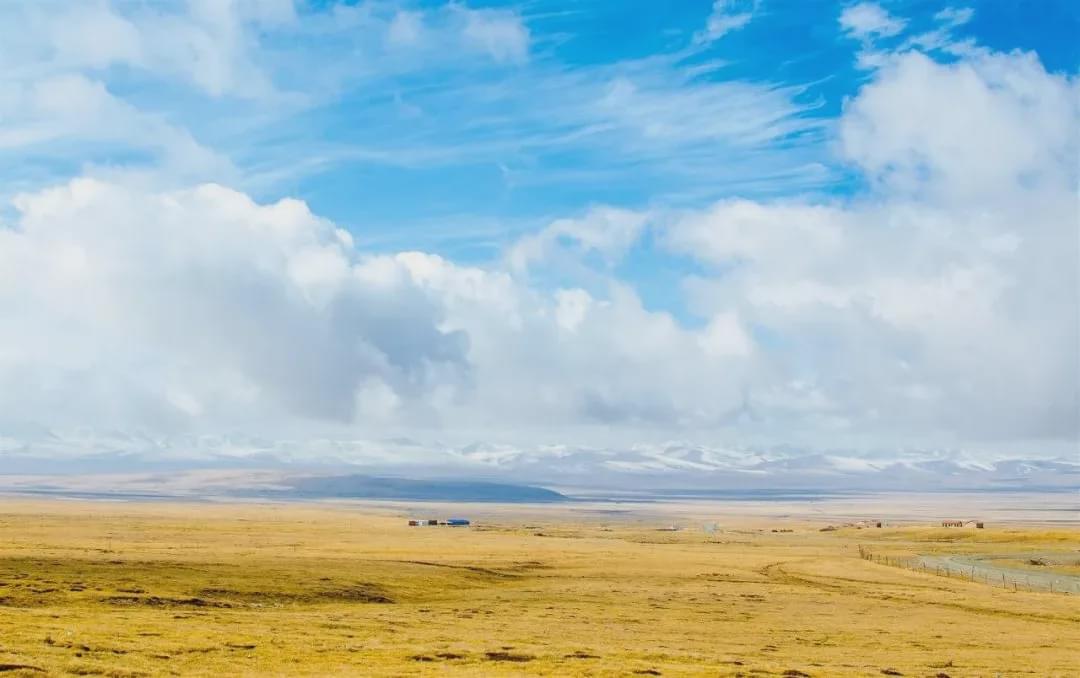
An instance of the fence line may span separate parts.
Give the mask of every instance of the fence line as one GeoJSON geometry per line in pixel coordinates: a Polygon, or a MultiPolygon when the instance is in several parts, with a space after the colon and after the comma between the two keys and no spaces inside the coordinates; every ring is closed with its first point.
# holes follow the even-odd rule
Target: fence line
{"type": "Polygon", "coordinates": [[[1011,575],[1005,572],[992,572],[988,570],[977,572],[976,566],[965,567],[944,565],[929,566],[919,557],[900,557],[877,554],[862,545],[858,545],[860,559],[884,565],[947,578],[955,578],[1002,588],[1006,590],[1060,593],[1067,594],[1074,592],[1080,593],[1080,584],[1065,580],[1045,580],[1045,583],[1039,583],[1040,576],[1034,584],[1029,576],[1011,575]]]}

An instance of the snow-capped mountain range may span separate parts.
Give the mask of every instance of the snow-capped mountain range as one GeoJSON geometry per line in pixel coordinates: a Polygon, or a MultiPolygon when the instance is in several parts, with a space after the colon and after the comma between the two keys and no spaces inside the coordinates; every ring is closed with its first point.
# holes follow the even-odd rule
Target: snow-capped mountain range
{"type": "Polygon", "coordinates": [[[0,438],[0,475],[108,474],[209,469],[357,472],[420,478],[469,478],[580,488],[668,489],[783,488],[924,490],[929,489],[1080,489],[1080,458],[1002,455],[992,458],[963,451],[926,449],[877,452],[804,450],[791,447],[716,447],[677,442],[605,448],[564,445],[520,446],[481,442],[459,445],[420,442],[412,439],[272,441],[242,436],[182,436],[163,438],[136,433],[83,431],[50,432],[29,443],[0,438]]]}

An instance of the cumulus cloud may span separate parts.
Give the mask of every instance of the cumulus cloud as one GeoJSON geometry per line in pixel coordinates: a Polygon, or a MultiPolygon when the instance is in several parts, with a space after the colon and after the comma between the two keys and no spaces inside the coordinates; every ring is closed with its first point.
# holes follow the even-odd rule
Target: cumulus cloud
{"type": "MultiPolygon", "coordinates": [[[[494,440],[653,443],[678,437],[767,439],[819,446],[837,441],[969,444],[1075,440],[1080,433],[1077,207],[1077,79],[1047,71],[1032,54],[970,49],[943,61],[909,47],[877,54],[867,83],[846,102],[834,128],[838,160],[865,180],[866,191],[847,198],[726,199],[703,208],[630,210],[600,205],[521,237],[490,263],[465,265],[429,252],[372,254],[298,200],[260,202],[216,183],[172,190],[104,174],[21,192],[0,213],[0,378],[0,432],[14,436],[35,428],[92,426],[156,432],[242,430],[344,438],[417,431],[494,440]],[[689,308],[685,317],[649,307],[619,265],[646,239],[652,255],[685,272],[678,291],[689,308]]],[[[619,75],[586,109],[602,127],[632,130],[626,142],[656,151],[651,158],[720,138],[729,150],[808,131],[788,91],[736,83],[689,83],[681,89],[631,73],[619,75]]],[[[0,99],[0,147],[20,152],[68,143],[121,142],[206,175],[217,160],[176,125],[128,106],[92,77],[49,67],[37,77],[12,76],[0,99]]],[[[435,41],[466,41],[486,59],[516,64],[528,58],[529,32],[515,14],[454,7],[442,14],[435,41]]],[[[105,12],[95,16],[115,42],[57,57],[89,68],[153,62],[136,20],[105,12]]],[[[208,2],[193,8],[205,26],[290,22],[291,4],[239,3],[226,11],[208,2]]],[[[846,9],[841,22],[860,40],[899,35],[905,24],[866,3],[846,9]]],[[[186,76],[212,96],[225,96],[247,65],[228,56],[186,76]]],[[[386,21],[386,41],[396,49],[422,49],[430,18],[398,13],[386,21]]],[[[619,464],[701,466],[713,453],[637,454],[619,464]]],[[[744,12],[729,3],[717,3],[733,31],[744,12]]],[[[498,445],[475,454],[499,457],[498,445]]],[[[349,8],[341,21],[362,20],[349,8]]],[[[967,20],[960,11],[939,21],[967,20]]]]}
{"type": "MultiPolygon", "coordinates": [[[[457,265],[441,257],[416,251],[375,257],[356,250],[351,237],[292,199],[261,206],[243,194],[212,184],[188,190],[157,192],[82,178],[62,186],[16,197],[14,226],[0,232],[0,307],[8,320],[0,332],[1,423],[8,429],[94,424],[108,428],[198,432],[237,427],[277,431],[341,431],[349,425],[380,432],[410,429],[536,434],[554,425],[564,432],[587,426],[712,426],[738,407],[750,340],[734,318],[722,316],[703,333],[683,328],[668,314],[648,311],[630,289],[614,281],[602,298],[580,289],[539,290],[505,271],[457,265]],[[669,362],[655,359],[672,351],[680,360],[669,362]]],[[[548,233],[573,234],[582,247],[615,253],[635,236],[643,216],[600,207],[581,221],[555,221],[548,233]]]]}
{"type": "Polygon", "coordinates": [[[722,202],[705,212],[685,216],[668,231],[668,246],[715,266],[723,275],[700,277],[690,285],[703,309],[735,307],[745,320],[784,347],[772,356],[798,388],[761,392],[761,402],[784,408],[798,390],[810,388],[826,411],[841,414],[846,428],[949,433],[969,438],[1075,438],[1080,435],[1077,214],[1075,202],[1078,102],[1076,80],[1046,72],[1032,55],[983,53],[946,65],[912,51],[892,58],[847,106],[840,122],[841,152],[874,186],[872,193],[853,201],[722,202]]]}
{"type": "Polygon", "coordinates": [[[523,272],[533,263],[549,260],[560,252],[569,249],[573,256],[596,254],[607,262],[617,261],[640,238],[648,216],[638,212],[606,206],[596,206],[580,219],[558,219],[537,233],[523,236],[508,251],[507,258],[512,270],[523,272]]]}
{"type": "Polygon", "coordinates": [[[359,256],[348,236],[291,199],[260,206],[242,194],[212,184],[179,192],[151,193],[91,180],[76,180],[67,185],[17,197],[15,227],[0,231],[0,305],[7,320],[0,331],[0,378],[5,422],[166,428],[243,422],[272,425],[276,416],[352,422],[425,399],[434,382],[449,384],[465,367],[466,336],[440,328],[439,309],[411,280],[407,269],[393,258],[359,256]]]}
{"type": "Polygon", "coordinates": [[[281,418],[356,423],[383,429],[410,424],[494,435],[571,436],[580,428],[617,425],[628,431],[726,431],[749,435],[771,430],[818,438],[852,435],[974,439],[1058,439],[1077,435],[1077,275],[1075,218],[1076,82],[1045,71],[1030,55],[983,54],[945,65],[915,52],[897,56],[847,105],[839,125],[840,151],[871,181],[872,193],[846,202],[724,200],[707,209],[668,216],[598,206],[577,219],[558,220],[507,249],[506,266],[463,266],[430,253],[366,256],[346,235],[293,200],[264,205],[216,185],[174,192],[148,192],[89,179],[18,197],[16,226],[0,233],[5,349],[0,366],[7,421],[101,421],[176,426],[281,418]],[[689,328],[665,312],[649,310],[611,266],[638,241],[649,218],[665,223],[657,236],[665,247],[705,267],[685,282],[691,305],[705,323],[689,328]],[[597,269],[586,287],[552,287],[539,272],[563,262],[597,269]],[[933,105],[960,90],[971,104],[938,111],[933,105]]]}
{"type": "Polygon", "coordinates": [[[744,376],[750,368],[743,350],[732,350],[735,327],[719,327],[706,334],[681,327],[668,313],[648,311],[629,287],[614,281],[601,297],[579,289],[562,289],[549,292],[523,284],[508,273],[456,266],[442,258],[416,253],[401,255],[417,283],[445,301],[445,328],[468,332],[472,391],[451,418],[468,428],[537,437],[550,427],[574,436],[578,427],[621,425],[629,429],[680,426],[710,429],[728,418],[740,405],[744,376]]]}
{"type": "Polygon", "coordinates": [[[886,61],[878,75],[847,108],[839,129],[844,153],[871,179],[888,191],[965,202],[1011,200],[1023,189],[1068,190],[1075,178],[1077,101],[1075,84],[1064,77],[1048,74],[1033,53],[1007,55],[982,52],[945,66],[918,52],[909,52],[886,61]],[[963,105],[943,105],[950,100],[963,105]]]}

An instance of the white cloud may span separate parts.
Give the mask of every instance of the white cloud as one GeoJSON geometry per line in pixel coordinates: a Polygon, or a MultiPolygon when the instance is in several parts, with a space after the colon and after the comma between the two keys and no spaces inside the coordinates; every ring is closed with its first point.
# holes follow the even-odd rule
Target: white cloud
{"type": "MultiPolygon", "coordinates": [[[[146,113],[115,97],[102,83],[77,74],[62,74],[40,78],[27,83],[0,80],[5,95],[0,101],[0,116],[6,122],[0,130],[0,152],[65,158],[73,149],[83,149],[83,162],[90,170],[95,156],[95,144],[108,143],[115,149],[144,151],[153,155],[156,169],[182,179],[213,177],[226,180],[236,178],[235,170],[227,159],[198,143],[185,129],[174,126],[158,116],[146,113]]],[[[108,171],[103,167],[93,171],[108,171]]]]}
{"type": "Polygon", "coordinates": [[[1077,289],[1075,175],[1076,82],[1044,71],[1029,55],[980,54],[948,65],[911,53],[895,57],[846,107],[839,124],[842,156],[869,177],[873,191],[860,199],[832,202],[731,200],[677,215],[596,207],[577,219],[558,220],[507,249],[506,261],[483,269],[417,251],[390,256],[365,256],[347,236],[294,200],[259,206],[241,193],[213,186],[181,191],[154,191],[113,182],[83,180],[18,197],[15,228],[0,232],[0,309],[5,317],[0,370],[8,426],[53,422],[205,431],[224,424],[324,432],[426,430],[497,439],[585,439],[617,425],[623,439],[671,435],[786,436],[800,440],[963,440],[1065,439],[1077,436],[1077,289]],[[664,246],[706,267],[685,283],[691,306],[706,320],[702,328],[686,327],[666,312],[650,311],[614,271],[652,221],[664,246]],[[554,287],[546,274],[559,265],[582,274],[584,286],[554,287]],[[936,112],[934,105],[958,91],[967,103],[936,112]]]}
{"type": "Polygon", "coordinates": [[[463,16],[464,21],[463,34],[465,40],[475,48],[486,53],[497,62],[521,63],[527,60],[530,40],[530,35],[520,16],[513,12],[502,10],[475,10],[463,8],[458,10],[463,16]]]}
{"type": "Polygon", "coordinates": [[[632,180],[712,193],[718,185],[762,192],[781,178],[795,186],[817,186],[830,177],[821,162],[825,122],[812,114],[819,102],[802,99],[802,88],[700,76],[716,63],[687,64],[679,52],[611,63],[559,64],[552,59],[530,59],[532,36],[520,12],[471,8],[456,3],[408,10],[386,3],[306,5],[301,12],[289,2],[122,3],[105,1],[79,3],[0,3],[0,111],[46,81],[84,82],[108,94],[125,113],[84,120],[71,116],[46,119],[16,103],[4,120],[11,165],[5,184],[7,194],[65,180],[87,166],[94,177],[139,171],[159,185],[175,187],[213,180],[262,195],[275,195],[300,177],[329,173],[354,163],[440,170],[454,166],[503,165],[511,170],[515,186],[530,190],[555,180],[596,186],[632,180]],[[336,116],[316,116],[317,132],[308,113],[341,105],[371,124],[353,125],[346,134],[331,132],[336,116]],[[558,157],[582,157],[581,163],[554,170],[558,157]]]}
{"type": "Polygon", "coordinates": [[[387,40],[391,45],[400,46],[411,46],[416,44],[422,39],[423,25],[422,13],[410,11],[397,11],[390,23],[387,32],[387,40]]]}
{"type": "Polygon", "coordinates": [[[33,169],[7,173],[4,191],[7,195],[79,173],[108,178],[139,175],[142,180],[176,186],[201,181],[240,182],[242,177],[223,149],[210,147],[192,133],[190,104],[198,99],[239,101],[260,98],[281,107],[284,103],[262,61],[261,42],[266,34],[289,27],[296,18],[291,0],[128,4],[100,1],[81,3],[0,3],[0,81],[0,159],[33,169]],[[166,96],[153,96],[154,84],[165,84],[166,96]]]}
{"type": "Polygon", "coordinates": [[[899,34],[907,24],[906,20],[892,16],[876,3],[870,2],[862,2],[848,7],[842,11],[839,19],[842,27],[855,38],[862,39],[870,39],[882,37],[889,37],[899,34]]]}
{"type": "Polygon", "coordinates": [[[973,39],[957,40],[954,36],[954,30],[970,22],[974,15],[974,10],[967,8],[957,8],[949,7],[938,12],[932,17],[938,25],[931,30],[911,36],[903,42],[898,51],[904,51],[914,48],[927,52],[941,50],[950,53],[961,53],[974,50],[975,46],[973,39]]]}
{"type": "Polygon", "coordinates": [[[781,87],[764,87],[747,82],[735,81],[675,83],[668,76],[662,79],[630,73],[613,77],[593,106],[593,111],[598,119],[621,126],[634,133],[637,143],[663,145],[682,143],[721,142],[730,147],[752,147],[795,132],[812,129],[819,123],[797,115],[810,110],[811,106],[793,103],[795,90],[781,87]]]}
{"type": "Polygon", "coordinates": [[[729,33],[740,29],[749,24],[758,8],[758,0],[714,0],[711,12],[707,19],[705,29],[695,37],[698,42],[710,42],[718,39],[729,33]]]}
{"type": "Polygon", "coordinates": [[[729,356],[746,357],[750,355],[753,350],[753,341],[740,322],[738,313],[727,311],[718,314],[710,321],[699,339],[700,344],[707,354],[713,356],[729,356]]]}
{"type": "MultiPolygon", "coordinates": [[[[500,271],[458,266],[432,254],[368,256],[356,250],[348,236],[291,199],[260,206],[242,194],[212,184],[181,191],[154,192],[86,179],[15,198],[15,228],[0,231],[0,307],[8,321],[0,332],[1,425],[7,430],[85,425],[130,430],[215,432],[224,427],[254,428],[266,435],[295,431],[345,431],[356,424],[369,431],[438,430],[533,434],[552,425],[562,430],[617,423],[635,426],[712,425],[737,403],[743,368],[732,361],[745,353],[735,318],[722,319],[701,339],[665,314],[646,311],[634,294],[616,282],[605,299],[580,290],[538,291],[500,271]],[[681,359],[669,364],[654,357],[674,351],[681,359]]],[[[641,217],[613,211],[578,228],[565,221],[557,230],[576,233],[589,247],[620,248],[627,237],[609,221],[640,222],[641,217]]]]}
{"type": "Polygon", "coordinates": [[[85,66],[101,69],[116,64],[141,64],[144,59],[144,39],[137,25],[116,13],[107,5],[102,3],[82,3],[49,24],[51,43],[58,61],[67,66],[85,66]]]}
{"type": "Polygon", "coordinates": [[[954,35],[955,30],[971,21],[975,11],[969,8],[947,7],[932,16],[935,25],[932,29],[910,35],[897,44],[889,39],[899,35],[908,28],[907,20],[891,16],[879,4],[866,2],[847,7],[840,15],[839,22],[845,33],[861,42],[861,48],[856,56],[856,66],[866,70],[872,70],[886,66],[899,55],[915,50],[928,54],[940,51],[955,56],[976,51],[975,43],[972,39],[959,40],[954,35]],[[882,47],[883,43],[890,46],[882,47]]]}
{"type": "MultiPolygon", "coordinates": [[[[66,147],[86,162],[95,143],[144,154],[188,188],[176,190],[100,165],[85,168],[86,178],[23,192],[0,212],[14,217],[0,229],[0,425],[6,435],[39,428],[93,426],[155,432],[247,430],[312,439],[417,432],[520,442],[452,454],[499,460],[540,441],[605,441],[603,448],[681,436],[751,438],[826,446],[838,440],[965,443],[1076,440],[1078,432],[1078,285],[1076,236],[1077,78],[1047,72],[1032,54],[965,50],[945,64],[912,48],[876,52],[870,81],[846,103],[835,127],[838,158],[865,178],[869,191],[849,199],[728,200],[674,214],[660,206],[634,211],[601,205],[522,237],[491,264],[466,266],[424,251],[372,256],[357,247],[350,236],[293,199],[259,205],[245,194],[201,181],[232,176],[236,168],[200,144],[179,123],[119,98],[94,71],[120,65],[184,79],[209,97],[253,96],[272,83],[252,45],[254,31],[294,21],[292,4],[206,3],[167,17],[153,7],[121,16],[105,4],[79,8],[110,42],[6,61],[0,80],[0,150],[51,157],[66,147]],[[617,265],[648,234],[671,253],[696,264],[683,289],[700,326],[647,307],[617,265]]],[[[584,149],[618,144],[641,167],[668,162],[734,180],[745,171],[737,159],[764,154],[780,139],[789,165],[802,139],[822,132],[793,88],[702,80],[653,60],[605,70],[529,78],[525,96],[503,83],[482,82],[478,90],[505,105],[477,144],[483,158],[584,139],[584,149]]],[[[375,21],[378,49],[394,46],[393,65],[407,72],[434,51],[468,42],[466,60],[524,64],[529,57],[529,31],[515,13],[454,7],[436,15],[373,15],[368,7],[341,9],[332,31],[375,21]]],[[[646,449],[611,461],[625,468],[713,468],[717,449],[646,449]]],[[[905,24],[872,4],[845,9],[842,21],[851,34],[867,42],[900,34],[905,24]]],[[[715,26],[716,37],[749,21],[736,6],[717,3],[728,23],[715,26]]],[[[432,110],[450,111],[461,89],[443,90],[432,110]]],[[[966,18],[959,12],[938,19],[953,24],[966,18]]]]}
{"type": "Polygon", "coordinates": [[[3,9],[4,26],[0,31],[8,51],[0,63],[19,71],[31,62],[39,72],[65,72],[123,66],[184,81],[212,96],[262,97],[273,93],[273,85],[265,69],[256,62],[260,31],[271,31],[289,26],[297,19],[291,0],[251,0],[235,3],[200,0],[184,4],[160,3],[119,10],[110,2],[74,3],[57,7],[41,3],[11,5],[3,9]]]}
{"type": "Polygon", "coordinates": [[[1074,180],[1076,151],[1077,87],[1063,76],[1048,74],[1033,54],[1023,53],[1009,55],[981,53],[945,66],[916,51],[891,58],[876,79],[846,108],[839,130],[845,156],[856,162],[869,178],[895,192],[966,201],[985,200],[992,204],[999,197],[1012,198],[1019,184],[1031,189],[1068,190],[1074,180]]]}
{"type": "Polygon", "coordinates": [[[777,265],[795,275],[818,262],[831,258],[842,245],[842,229],[847,217],[841,210],[825,205],[808,206],[802,203],[776,203],[767,205],[747,200],[731,200],[717,203],[710,208],[687,215],[680,220],[678,227],[669,233],[668,242],[676,249],[690,253],[699,258],[721,264],[777,265]],[[798,247],[791,247],[792,240],[798,242],[798,247]]]}
{"type": "Polygon", "coordinates": [[[445,328],[468,332],[471,394],[452,405],[452,418],[463,430],[503,432],[499,435],[535,437],[557,429],[573,436],[583,428],[619,424],[629,431],[683,425],[694,428],[715,426],[740,404],[740,387],[748,366],[738,364],[730,350],[716,351],[714,343],[700,340],[701,333],[683,328],[668,314],[647,311],[629,288],[614,282],[603,299],[579,289],[548,292],[527,286],[505,273],[460,267],[431,255],[401,255],[419,285],[445,301],[445,328]]]}
{"type": "MultiPolygon", "coordinates": [[[[892,430],[892,434],[948,432],[969,438],[1076,438],[1080,433],[1080,351],[1076,185],[1077,80],[1046,72],[1030,54],[979,54],[945,65],[914,51],[893,57],[846,107],[840,122],[841,152],[872,182],[873,193],[850,203],[726,201],[677,221],[666,236],[670,247],[718,267],[715,277],[704,276],[689,284],[703,313],[732,308],[784,348],[770,355],[786,374],[814,388],[851,429],[892,430]]],[[[793,402],[790,391],[754,390],[779,413],[793,402]]]]}
{"type": "Polygon", "coordinates": [[[381,415],[399,399],[409,405],[423,401],[434,378],[449,385],[464,368],[465,336],[440,330],[439,307],[412,283],[406,268],[391,258],[363,257],[352,248],[348,237],[292,199],[259,206],[243,195],[211,184],[185,191],[150,193],[92,180],[77,180],[67,185],[16,198],[16,228],[0,231],[0,305],[7,319],[0,331],[3,422],[12,425],[98,425],[171,430],[239,424],[274,427],[274,419],[352,421],[370,416],[362,409],[376,400],[381,415]]]}
{"type": "Polygon", "coordinates": [[[575,255],[595,253],[608,262],[617,260],[640,238],[647,219],[646,215],[638,212],[605,206],[592,207],[581,219],[559,219],[537,233],[521,237],[507,252],[507,260],[512,270],[524,271],[533,263],[549,259],[561,250],[569,249],[575,255]]]}
{"type": "Polygon", "coordinates": [[[949,27],[956,27],[970,22],[974,15],[974,11],[970,8],[963,8],[949,7],[937,12],[934,16],[935,20],[949,27]]]}

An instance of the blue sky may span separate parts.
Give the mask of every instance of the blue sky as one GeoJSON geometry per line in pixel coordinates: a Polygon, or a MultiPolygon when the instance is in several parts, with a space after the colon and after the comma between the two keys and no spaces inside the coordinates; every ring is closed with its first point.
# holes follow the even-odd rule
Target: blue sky
{"type": "MultiPolygon", "coordinates": [[[[842,7],[834,3],[759,3],[752,21],[718,40],[695,42],[711,12],[711,3],[478,3],[469,7],[501,8],[517,15],[529,32],[528,63],[424,64],[350,88],[269,128],[295,145],[338,145],[342,159],[273,185],[265,193],[296,195],[381,248],[398,249],[419,244],[465,258],[487,257],[519,231],[598,202],[640,207],[656,204],[696,206],[729,196],[773,196],[807,191],[846,192],[857,190],[859,181],[832,153],[829,123],[871,74],[857,67],[852,56],[860,47],[836,22],[842,7]],[[761,130],[764,138],[746,141],[733,135],[686,132],[685,138],[642,144],[632,131],[587,129],[591,121],[573,109],[604,93],[623,72],[663,91],[686,92],[738,81],[786,91],[781,96],[792,132],[761,130]],[[556,101],[562,87],[578,101],[556,101]],[[350,147],[360,157],[348,159],[350,147]]],[[[954,28],[955,40],[974,39],[995,50],[1035,50],[1050,71],[1075,70],[1077,11],[1071,3],[1046,2],[1034,13],[1021,2],[983,2],[970,23],[954,28]]],[[[934,31],[934,16],[954,2],[887,3],[896,15],[910,17],[911,31],[934,31]]],[[[655,124],[684,125],[685,108],[655,111],[655,124]]],[[[686,100],[687,107],[703,105],[729,115],[722,93],[719,101],[686,100]]],[[[438,11],[439,4],[417,4],[419,11],[438,11]]]]}
{"type": "MultiPolygon", "coordinates": [[[[517,233],[592,204],[700,206],[721,198],[858,191],[860,178],[834,154],[832,125],[845,103],[873,73],[858,67],[854,58],[861,45],[837,21],[846,3],[739,2],[721,5],[727,13],[752,12],[752,20],[717,39],[701,39],[714,3],[583,2],[477,3],[470,4],[313,2],[296,5],[299,24],[260,26],[256,34],[272,98],[213,92],[120,64],[97,70],[111,92],[190,130],[198,141],[227,155],[258,198],[297,196],[377,248],[398,249],[419,245],[468,259],[489,257],[517,233]],[[483,58],[453,44],[443,52],[402,55],[386,45],[385,27],[400,12],[414,12],[433,44],[453,20],[451,7],[488,10],[526,32],[521,57],[483,58]],[[643,118],[620,125],[586,110],[621,81],[642,89],[642,97],[671,96],[673,100],[653,109],[641,100],[643,118]],[[351,27],[326,25],[341,6],[361,8],[371,16],[351,27]],[[735,119],[732,128],[693,129],[698,117],[712,114],[735,119]],[[740,116],[767,111],[783,122],[773,127],[760,118],[741,128],[740,116]],[[670,126],[667,137],[643,139],[645,125],[670,126]],[[746,85],[749,91],[723,91],[730,84],[746,85]]],[[[973,40],[992,50],[1033,50],[1050,72],[1073,73],[1080,58],[1074,37],[1080,19],[1073,3],[1048,1],[1033,11],[1030,3],[1006,0],[977,4],[970,20],[951,29],[952,41],[973,40]]],[[[74,173],[88,161],[121,164],[151,157],[116,142],[64,149],[25,150],[7,159],[8,173],[23,181],[74,173]]],[[[906,31],[891,42],[940,28],[939,12],[959,6],[956,2],[883,2],[884,8],[907,21],[906,31]]],[[[116,3],[137,13],[137,3],[116,3]]]]}
{"type": "Polygon", "coordinates": [[[541,1],[520,3],[275,0],[50,2],[0,5],[0,285],[0,308],[10,320],[0,356],[0,386],[26,395],[4,407],[0,430],[19,446],[46,431],[101,428],[159,435],[235,432],[272,438],[366,439],[407,434],[425,439],[615,448],[680,440],[707,445],[781,445],[788,449],[960,449],[987,456],[1007,450],[1057,455],[1080,433],[1075,205],[1080,10],[1071,2],[795,2],[740,0],[665,3],[541,1]]]}

